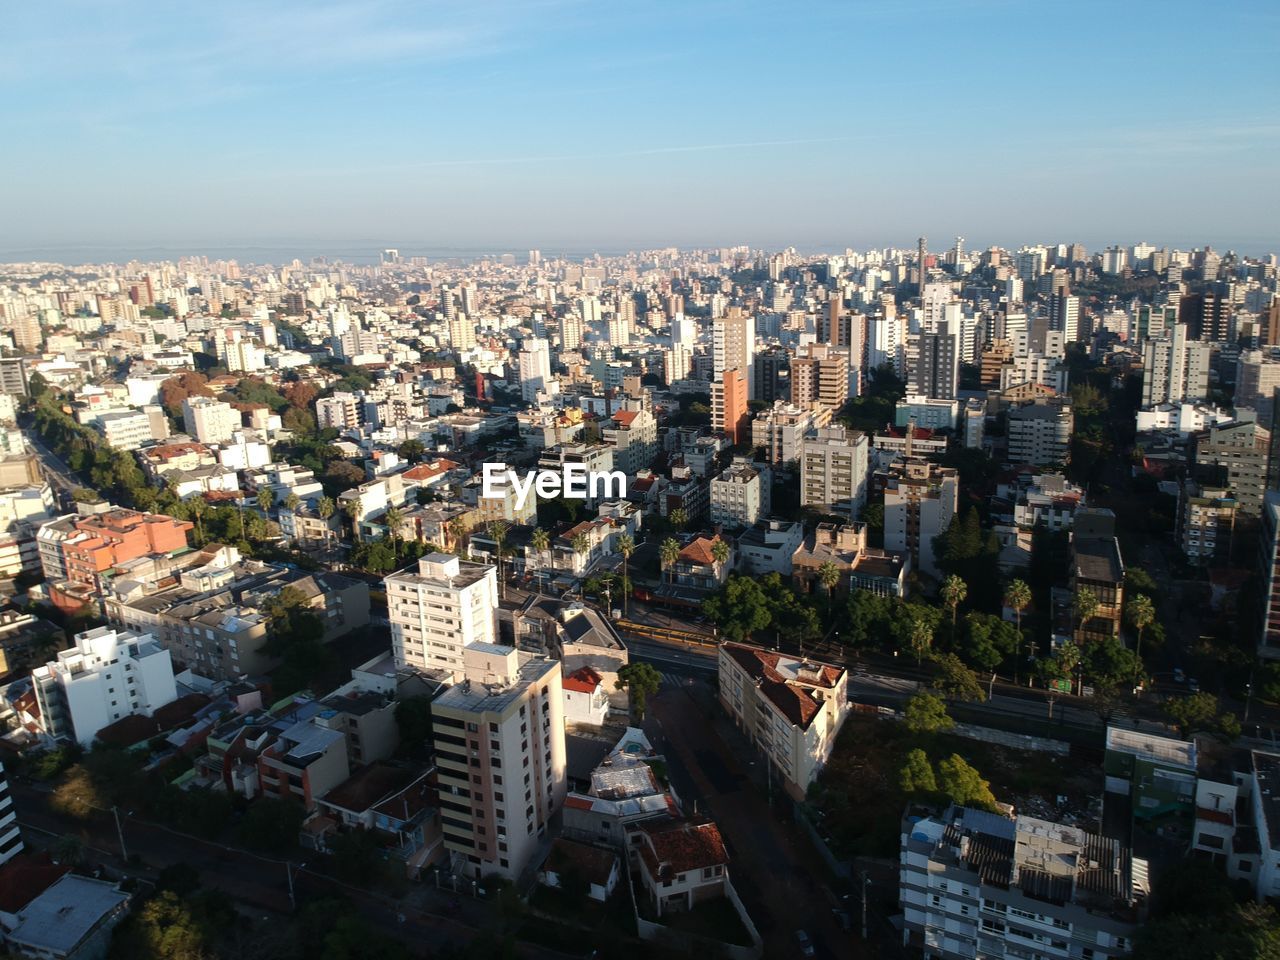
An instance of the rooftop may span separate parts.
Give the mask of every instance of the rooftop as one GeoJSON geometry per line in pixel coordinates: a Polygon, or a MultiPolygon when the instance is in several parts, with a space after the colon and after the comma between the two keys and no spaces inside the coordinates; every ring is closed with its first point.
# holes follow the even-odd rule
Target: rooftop
{"type": "Polygon", "coordinates": [[[69,954],[105,919],[129,902],[129,896],[110,883],[69,874],[64,876],[29,903],[19,914],[19,922],[7,936],[14,944],[65,956],[69,954]]]}
{"type": "Polygon", "coordinates": [[[1189,771],[1195,771],[1197,767],[1196,745],[1194,741],[1184,741],[1168,737],[1108,725],[1106,733],[1106,749],[1128,754],[1143,759],[1179,767],[1189,771]]]}

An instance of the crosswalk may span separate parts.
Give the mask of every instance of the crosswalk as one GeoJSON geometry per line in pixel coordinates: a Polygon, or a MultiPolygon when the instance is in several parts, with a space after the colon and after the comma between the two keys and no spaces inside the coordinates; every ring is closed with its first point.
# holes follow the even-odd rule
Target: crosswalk
{"type": "Polygon", "coordinates": [[[661,689],[672,689],[678,687],[691,685],[696,681],[688,675],[672,671],[660,671],[662,679],[662,685],[661,689]]]}

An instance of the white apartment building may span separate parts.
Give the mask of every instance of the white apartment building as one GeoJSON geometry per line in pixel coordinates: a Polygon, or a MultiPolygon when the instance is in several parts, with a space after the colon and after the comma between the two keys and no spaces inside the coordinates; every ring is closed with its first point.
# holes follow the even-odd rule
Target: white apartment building
{"type": "Polygon", "coordinates": [[[4,865],[24,850],[20,829],[12,803],[12,799],[9,792],[6,773],[2,764],[0,764],[0,865],[4,865]]]}
{"type": "Polygon", "coordinates": [[[124,410],[108,412],[98,415],[95,420],[95,424],[101,433],[105,442],[116,449],[126,451],[135,450],[155,439],[150,416],[143,410],[124,410]]]}
{"type": "Polygon", "coordinates": [[[207,397],[193,396],[183,400],[184,428],[185,432],[204,444],[218,444],[227,442],[242,425],[241,413],[226,403],[207,397]]]}
{"type": "Polygon", "coordinates": [[[838,426],[828,426],[820,429],[802,441],[800,452],[801,478],[801,505],[814,508],[822,512],[846,514],[856,519],[866,501],[868,474],[869,440],[865,433],[838,426]]]}
{"type": "Polygon", "coordinates": [[[1179,403],[1204,399],[1208,394],[1211,344],[1189,339],[1187,324],[1174,324],[1168,335],[1147,340],[1144,345],[1143,354],[1144,359],[1142,405],[1148,407],[1164,403],[1179,403]]]}
{"type": "Polygon", "coordinates": [[[427,670],[444,670],[460,680],[464,669],[463,648],[472,643],[492,643],[496,640],[495,619],[498,602],[496,566],[469,562],[448,554],[432,553],[420,558],[416,571],[407,569],[385,577],[393,656],[398,666],[427,670]]]}
{"type": "Polygon", "coordinates": [[[1037,399],[1011,408],[1008,413],[1007,429],[1008,443],[1008,460],[1013,463],[1025,463],[1039,466],[1055,464],[1064,464],[1068,461],[1074,420],[1070,402],[1067,398],[1054,397],[1037,399]]]}
{"type": "Polygon", "coordinates": [[[57,659],[33,670],[32,677],[44,734],[54,740],[73,738],[85,747],[90,746],[101,729],[124,717],[136,714],[150,716],[157,709],[175,700],[177,696],[170,652],[150,635],[104,626],[76,635],[74,647],[59,653],[57,659]]]}
{"type": "Polygon", "coordinates": [[[718,670],[721,705],[767,759],[773,772],[779,776],[785,789],[796,801],[801,799],[830,756],[839,730],[851,710],[847,695],[847,672],[843,667],[795,658],[755,647],[727,642],[719,647],[718,670]]]}
{"type": "Polygon", "coordinates": [[[799,461],[802,440],[811,432],[830,424],[833,414],[831,408],[821,407],[806,409],[779,399],[768,409],[759,413],[752,423],[752,445],[757,448],[763,448],[765,460],[775,465],[799,461]]]}
{"type": "Polygon", "coordinates": [[[738,369],[747,381],[747,397],[752,396],[754,370],[755,318],[736,307],[730,307],[724,316],[713,319],[712,327],[713,380],[719,381],[726,370],[738,369]]]}
{"type": "Polygon", "coordinates": [[[710,481],[710,497],[709,516],[712,524],[720,524],[728,528],[737,529],[755,524],[767,511],[768,492],[764,488],[765,481],[760,472],[740,458],[710,481]]]}
{"type": "Polygon", "coordinates": [[[316,400],[317,425],[321,429],[333,428],[342,431],[358,427],[363,421],[363,397],[349,392],[338,391],[326,398],[316,400]]]}
{"type": "Polygon", "coordinates": [[[925,461],[909,459],[892,464],[887,478],[884,501],[885,549],[889,553],[910,554],[913,566],[932,576],[939,575],[933,552],[933,539],[946,530],[957,510],[959,483],[957,471],[925,461]]]}
{"type": "Polygon", "coordinates": [[[624,404],[602,428],[602,440],[612,448],[612,460],[614,468],[630,476],[651,465],[658,450],[658,435],[657,422],[653,415],[643,407],[640,401],[628,398],[624,404]]]}
{"type": "Polygon", "coordinates": [[[524,342],[524,347],[518,353],[518,373],[522,398],[529,403],[536,402],[538,394],[552,391],[552,381],[549,342],[541,338],[532,338],[524,342]]]}
{"type": "MultiPolygon", "coordinates": [[[[605,444],[587,443],[563,443],[544,450],[538,461],[538,469],[560,472],[566,464],[581,464],[589,474],[602,474],[614,472],[613,448],[605,444]]],[[[602,482],[594,487],[588,487],[588,496],[585,502],[587,507],[593,509],[604,499],[609,499],[618,495],[617,489],[606,491],[602,482]]]]}
{"type": "Polygon", "coordinates": [[[789,578],[793,570],[793,556],[804,540],[804,525],[798,522],[777,519],[761,520],[741,534],[737,539],[736,548],[739,569],[752,576],[762,576],[775,572],[789,578]]]}
{"type": "Polygon", "coordinates": [[[904,913],[903,944],[928,960],[1081,960],[1110,960],[1130,954],[1146,897],[1147,863],[1136,859],[1115,840],[1077,828],[1026,816],[1013,818],[978,810],[953,806],[940,816],[905,823],[901,837],[899,897],[904,913]]]}
{"type": "Polygon", "coordinates": [[[489,643],[473,643],[465,647],[463,677],[431,703],[444,843],[456,866],[477,879],[492,872],[513,880],[519,877],[537,851],[551,820],[563,804],[567,789],[563,694],[560,662],[489,643]]]}

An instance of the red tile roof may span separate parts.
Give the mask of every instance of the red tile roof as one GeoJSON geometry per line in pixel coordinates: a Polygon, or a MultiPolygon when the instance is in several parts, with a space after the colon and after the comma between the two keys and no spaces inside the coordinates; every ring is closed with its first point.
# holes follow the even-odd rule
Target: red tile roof
{"type": "Polygon", "coordinates": [[[562,682],[563,689],[575,692],[586,693],[593,693],[604,680],[591,666],[584,666],[565,677],[562,682]]]}
{"type": "Polygon", "coordinates": [[[727,864],[728,857],[723,840],[716,824],[712,822],[680,822],[662,821],[642,824],[640,828],[648,837],[649,843],[641,845],[640,849],[651,876],[660,879],[668,879],[680,874],[713,866],[727,864]]]}
{"type": "Polygon", "coordinates": [[[710,565],[714,563],[713,546],[721,538],[717,537],[713,538],[697,537],[681,550],[679,560],[702,565],[710,565]]]}
{"type": "Polygon", "coordinates": [[[624,410],[615,413],[613,419],[620,427],[629,428],[638,415],[638,411],[628,411],[624,410]]]}
{"type": "Polygon", "coordinates": [[[810,664],[819,669],[803,684],[786,679],[777,669],[781,654],[735,643],[725,643],[722,648],[750,677],[757,681],[758,688],[793,725],[806,729],[820,710],[822,704],[811,691],[811,687],[834,688],[843,672],[841,668],[825,664],[810,664]]]}

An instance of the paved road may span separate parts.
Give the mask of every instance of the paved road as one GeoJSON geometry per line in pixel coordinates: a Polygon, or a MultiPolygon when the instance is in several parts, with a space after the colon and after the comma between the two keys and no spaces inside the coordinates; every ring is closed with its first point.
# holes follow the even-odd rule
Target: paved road
{"type": "Polygon", "coordinates": [[[771,793],[761,793],[752,780],[762,775],[751,748],[729,724],[706,683],[663,689],[651,700],[645,729],[679,774],[675,784],[687,806],[696,799],[697,809],[715,820],[730,850],[730,878],[765,941],[765,957],[798,957],[794,931],[805,928],[825,957],[870,957],[884,954],[840,929],[832,913],[829,899],[823,888],[822,866],[791,825],[780,822],[779,815],[790,803],[776,783],[771,793]],[[667,731],[678,731],[678,736],[667,738],[667,731]]]}
{"type": "Polygon", "coordinates": [[[33,431],[28,429],[23,431],[24,435],[36,453],[45,474],[53,486],[57,487],[61,493],[68,497],[76,489],[83,486],[82,482],[78,481],[65,463],[43,444],[33,431]]]}
{"type": "MultiPolygon", "coordinates": [[[[127,867],[120,856],[120,845],[113,819],[105,813],[85,822],[69,820],[48,809],[48,794],[20,781],[9,782],[20,825],[29,837],[77,836],[88,853],[114,871],[153,877],[160,868],[182,861],[198,870],[203,887],[222,890],[235,901],[278,914],[291,913],[286,870],[293,866],[295,897],[300,901],[339,897],[348,901],[381,930],[421,952],[424,947],[437,949],[470,942],[495,923],[491,904],[463,899],[458,907],[452,907],[452,895],[427,885],[415,885],[400,902],[379,894],[349,886],[319,871],[327,864],[317,853],[308,855],[314,862],[309,866],[279,860],[172,831],[159,825],[127,816],[122,823],[127,852],[137,860],[127,867]]],[[[565,954],[521,942],[518,955],[535,960],[563,960],[565,954]]]]}

